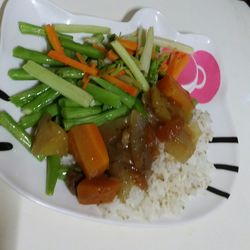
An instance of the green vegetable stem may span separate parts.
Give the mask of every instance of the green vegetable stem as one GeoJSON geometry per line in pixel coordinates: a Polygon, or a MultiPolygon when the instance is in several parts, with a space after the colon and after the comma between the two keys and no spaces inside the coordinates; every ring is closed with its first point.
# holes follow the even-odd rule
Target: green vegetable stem
{"type": "Polygon", "coordinates": [[[18,107],[22,107],[24,105],[28,103],[41,94],[45,92],[50,88],[49,86],[42,83],[38,83],[38,84],[28,89],[11,96],[10,99],[11,102],[18,107]]]}
{"type": "MultiPolygon", "coordinates": [[[[30,153],[31,152],[32,142],[31,136],[5,111],[1,111],[0,114],[0,125],[2,126],[27,149],[30,153]]],[[[43,156],[39,155],[36,156],[38,160],[43,160],[44,158],[43,156]]]]}
{"type": "Polygon", "coordinates": [[[13,56],[24,60],[31,60],[34,62],[41,64],[45,64],[54,66],[58,66],[62,65],[61,63],[50,58],[45,54],[41,52],[29,49],[19,46],[17,46],[17,47],[13,49],[13,56]]]}
{"type": "Polygon", "coordinates": [[[51,115],[51,117],[58,115],[58,106],[56,103],[52,103],[54,104],[49,105],[43,109],[39,111],[35,112],[30,113],[32,114],[25,115],[20,119],[19,123],[24,129],[32,127],[37,124],[40,119],[43,115],[43,114],[47,113],[51,115]]]}
{"type": "Polygon", "coordinates": [[[99,126],[103,124],[108,121],[114,120],[127,114],[128,110],[128,108],[124,105],[122,105],[122,106],[116,109],[112,109],[99,114],[86,117],[82,118],[74,119],[64,119],[63,123],[64,125],[65,130],[69,130],[71,127],[76,125],[83,124],[94,123],[99,126]]]}

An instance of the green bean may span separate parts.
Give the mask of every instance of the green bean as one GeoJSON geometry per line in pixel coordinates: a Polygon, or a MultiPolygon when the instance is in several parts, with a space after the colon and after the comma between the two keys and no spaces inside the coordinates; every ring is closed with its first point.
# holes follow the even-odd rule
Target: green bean
{"type": "Polygon", "coordinates": [[[43,93],[42,94],[37,96],[37,97],[30,102],[22,106],[22,110],[25,114],[29,114],[33,112],[39,111],[46,106],[50,104],[59,96],[60,96],[60,93],[52,89],[49,89],[43,93]]]}
{"type": "Polygon", "coordinates": [[[70,166],[65,166],[61,165],[61,167],[59,171],[58,179],[62,180],[66,180],[64,179],[68,176],[67,175],[71,168],[70,166]]]}
{"type": "Polygon", "coordinates": [[[47,113],[51,115],[52,117],[58,114],[58,107],[55,103],[48,106],[37,112],[32,112],[31,114],[25,115],[20,119],[19,123],[24,129],[32,127],[37,124],[40,119],[43,115],[45,113],[47,113]]]}
{"type": "Polygon", "coordinates": [[[54,190],[60,173],[60,167],[61,169],[60,160],[60,156],[59,156],[53,155],[55,156],[48,156],[47,159],[47,165],[46,182],[46,194],[48,195],[52,195],[54,194],[54,190]]]}
{"type": "Polygon", "coordinates": [[[75,59],[76,57],[76,52],[69,49],[64,48],[64,51],[65,55],[71,58],[75,59]]]}
{"type": "Polygon", "coordinates": [[[120,96],[121,100],[121,102],[128,106],[130,108],[134,107],[135,101],[136,98],[135,98],[128,94],[124,92],[124,91],[117,87],[105,80],[98,77],[91,77],[94,81],[105,89],[111,92],[120,96]]]}
{"type": "MultiPolygon", "coordinates": [[[[84,75],[85,74],[81,71],[80,70],[69,67],[49,67],[48,69],[53,72],[62,77],[62,78],[73,79],[82,79],[82,78],[84,75]]],[[[11,69],[8,71],[8,75],[9,75],[11,79],[16,80],[35,80],[36,78],[32,76],[22,68],[14,68],[16,69],[11,69]]]]}
{"type": "Polygon", "coordinates": [[[26,72],[24,69],[20,68],[15,68],[17,69],[10,69],[8,72],[9,77],[14,80],[35,80],[35,78],[26,72]]]}
{"type": "Polygon", "coordinates": [[[11,96],[10,97],[10,101],[15,105],[18,107],[21,107],[29,102],[39,95],[43,93],[49,89],[50,87],[42,83],[40,83],[28,89],[11,96]]]}
{"type": "Polygon", "coordinates": [[[13,56],[24,60],[31,60],[37,63],[42,64],[46,64],[55,66],[59,66],[62,65],[61,63],[50,58],[45,54],[41,52],[35,50],[31,50],[20,46],[18,46],[13,49],[13,56]]]}
{"type": "Polygon", "coordinates": [[[80,53],[94,59],[102,58],[104,57],[104,53],[101,51],[95,48],[88,44],[83,44],[77,43],[73,41],[62,39],[60,39],[61,43],[63,47],[80,53]]]}
{"type": "Polygon", "coordinates": [[[66,107],[82,107],[82,106],[75,102],[67,98],[63,97],[59,99],[58,103],[61,108],[66,107]]]}
{"type": "Polygon", "coordinates": [[[70,171],[72,171],[82,173],[82,171],[80,167],[76,165],[61,165],[60,169],[59,170],[59,174],[58,179],[62,180],[66,180],[65,179],[70,171]]]}
{"type": "Polygon", "coordinates": [[[62,67],[57,69],[56,68],[55,73],[58,75],[63,78],[78,79],[82,79],[82,78],[84,75],[85,74],[81,71],[80,70],[69,67],[62,67]]]}
{"type": "MultiPolygon", "coordinates": [[[[2,126],[27,149],[30,153],[31,152],[32,142],[31,136],[5,111],[1,111],[0,114],[0,125],[2,126]]],[[[37,159],[42,160],[44,159],[44,157],[40,155],[37,156],[37,159]]]]}
{"type": "MultiPolygon", "coordinates": [[[[23,22],[19,22],[19,29],[22,34],[28,34],[40,36],[46,36],[46,34],[44,28],[44,27],[34,25],[29,23],[23,22]]],[[[57,32],[58,37],[63,37],[64,39],[68,39],[72,40],[73,38],[73,36],[64,34],[57,32]]]]}
{"type": "Polygon", "coordinates": [[[124,105],[121,106],[121,107],[104,112],[100,114],[95,115],[77,119],[65,119],[63,122],[65,130],[69,130],[72,126],[83,124],[93,123],[99,126],[103,124],[108,121],[116,119],[127,114],[128,110],[128,108],[124,105]]]}
{"type": "Polygon", "coordinates": [[[97,107],[84,108],[82,107],[72,107],[62,108],[61,113],[63,117],[63,118],[68,119],[73,119],[85,117],[101,113],[102,112],[102,108],[97,106],[97,107]]]}
{"type": "Polygon", "coordinates": [[[86,91],[91,94],[94,98],[96,100],[101,103],[110,105],[116,108],[120,106],[121,105],[120,98],[119,96],[106,90],[91,83],[89,83],[86,88],[86,91]]]}

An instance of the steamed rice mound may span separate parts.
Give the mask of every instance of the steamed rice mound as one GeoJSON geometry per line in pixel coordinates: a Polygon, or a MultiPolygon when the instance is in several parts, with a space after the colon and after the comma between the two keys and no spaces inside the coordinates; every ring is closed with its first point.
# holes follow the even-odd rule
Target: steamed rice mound
{"type": "Polygon", "coordinates": [[[195,195],[202,190],[206,189],[211,181],[211,173],[214,167],[207,159],[207,149],[209,140],[212,138],[211,121],[209,114],[200,110],[196,110],[193,117],[193,120],[197,121],[202,132],[195,151],[191,158],[184,164],[178,162],[170,155],[164,151],[164,145],[160,143],[160,153],[158,158],[152,163],[152,173],[148,180],[148,190],[144,191],[136,186],[132,188],[126,201],[123,204],[117,197],[112,203],[108,204],[99,205],[100,211],[103,217],[110,217],[121,220],[128,220],[132,219],[137,220],[153,220],[164,217],[170,217],[181,213],[190,197],[195,195]]]}

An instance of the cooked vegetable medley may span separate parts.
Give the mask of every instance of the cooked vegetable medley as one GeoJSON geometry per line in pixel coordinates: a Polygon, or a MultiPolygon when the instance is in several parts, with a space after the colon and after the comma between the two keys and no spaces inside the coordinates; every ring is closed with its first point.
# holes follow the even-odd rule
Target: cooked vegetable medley
{"type": "Polygon", "coordinates": [[[192,48],[183,44],[154,36],[153,26],[146,29],[139,27],[134,33],[123,35],[112,34],[110,28],[106,27],[87,25],[67,25],[63,24],[38,26],[27,23],[19,22],[20,33],[32,35],[44,36],[48,43],[48,52],[43,52],[19,46],[13,49],[13,56],[23,60],[22,67],[9,70],[9,76],[14,80],[38,80],[37,84],[30,88],[11,96],[10,101],[24,113],[17,123],[6,111],[0,111],[0,124],[4,127],[32,153],[39,160],[47,159],[46,191],[47,195],[53,195],[57,180],[63,179],[71,192],[76,195],[80,204],[97,204],[111,202],[118,195],[121,201],[125,201],[131,188],[135,185],[146,191],[148,186],[147,180],[150,175],[152,162],[156,159],[159,153],[159,145],[163,143],[166,151],[178,161],[184,163],[189,159],[195,150],[197,141],[201,133],[198,124],[192,120],[195,103],[187,92],[176,81],[189,59],[192,48]],[[61,157],[69,154],[73,155],[76,164],[66,166],[62,164],[61,157]],[[83,33],[82,42],[75,42],[73,36],[66,33],[83,33]],[[28,128],[33,128],[32,133],[26,132],[28,128]]]}

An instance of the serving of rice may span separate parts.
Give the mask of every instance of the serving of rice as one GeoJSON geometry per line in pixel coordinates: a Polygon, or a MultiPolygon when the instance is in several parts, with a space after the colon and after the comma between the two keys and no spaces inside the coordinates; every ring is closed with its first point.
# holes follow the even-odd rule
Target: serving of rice
{"type": "Polygon", "coordinates": [[[194,121],[198,122],[200,129],[202,133],[197,144],[196,150],[190,159],[184,164],[178,162],[170,155],[164,152],[164,145],[160,144],[160,156],[152,163],[152,173],[148,180],[148,190],[144,191],[136,186],[132,188],[126,201],[123,204],[117,197],[112,203],[99,205],[100,211],[103,217],[124,220],[139,220],[148,221],[180,214],[184,209],[186,204],[190,197],[195,195],[200,191],[205,189],[211,181],[211,173],[214,168],[213,164],[208,161],[207,154],[208,142],[212,139],[211,120],[208,112],[196,110],[193,117],[194,121]]]}

